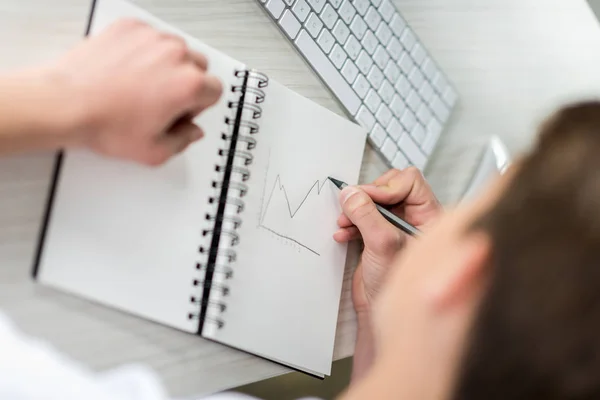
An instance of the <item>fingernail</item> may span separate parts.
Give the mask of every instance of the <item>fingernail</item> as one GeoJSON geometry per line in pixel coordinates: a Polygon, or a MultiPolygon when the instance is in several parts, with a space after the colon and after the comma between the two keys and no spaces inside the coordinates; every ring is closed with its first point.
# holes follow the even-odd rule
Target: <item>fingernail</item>
{"type": "Polygon", "coordinates": [[[357,188],[352,186],[348,186],[341,191],[341,194],[342,204],[345,204],[348,199],[352,196],[358,193],[358,189],[357,188]]]}
{"type": "Polygon", "coordinates": [[[375,188],[378,186],[374,184],[362,184],[364,185],[360,185],[360,187],[371,188],[375,188]]]}

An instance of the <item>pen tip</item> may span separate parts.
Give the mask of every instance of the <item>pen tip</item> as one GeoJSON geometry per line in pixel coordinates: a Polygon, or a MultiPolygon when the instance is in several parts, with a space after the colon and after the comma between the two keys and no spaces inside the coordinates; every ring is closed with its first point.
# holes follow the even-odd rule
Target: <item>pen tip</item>
{"type": "Polygon", "coordinates": [[[332,181],[336,186],[337,187],[341,189],[344,185],[344,182],[341,181],[331,177],[328,177],[328,179],[332,181]]]}

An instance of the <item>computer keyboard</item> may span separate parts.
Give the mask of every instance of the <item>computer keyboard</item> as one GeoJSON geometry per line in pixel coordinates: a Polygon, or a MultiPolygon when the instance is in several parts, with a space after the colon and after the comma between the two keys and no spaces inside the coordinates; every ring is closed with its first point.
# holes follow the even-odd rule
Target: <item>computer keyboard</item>
{"type": "Polygon", "coordinates": [[[338,99],[349,115],[369,131],[369,140],[391,166],[402,169],[410,165],[424,168],[457,101],[456,92],[390,0],[257,0],[338,99]]]}

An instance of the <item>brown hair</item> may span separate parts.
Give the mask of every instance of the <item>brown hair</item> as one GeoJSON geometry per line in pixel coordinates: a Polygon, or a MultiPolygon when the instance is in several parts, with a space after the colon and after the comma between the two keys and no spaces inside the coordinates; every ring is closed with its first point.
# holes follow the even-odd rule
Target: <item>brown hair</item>
{"type": "Polygon", "coordinates": [[[523,161],[501,198],[476,226],[489,233],[492,243],[489,289],[485,295],[473,327],[454,396],[454,400],[565,399],[600,399],[600,102],[574,105],[559,112],[543,126],[537,145],[523,161]]]}

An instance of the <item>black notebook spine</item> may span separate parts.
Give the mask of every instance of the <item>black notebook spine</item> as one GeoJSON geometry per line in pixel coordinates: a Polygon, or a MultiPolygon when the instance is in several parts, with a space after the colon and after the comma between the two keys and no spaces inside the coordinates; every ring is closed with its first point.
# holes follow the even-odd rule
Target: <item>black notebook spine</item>
{"type": "Polygon", "coordinates": [[[211,239],[198,248],[202,260],[195,265],[195,274],[197,278],[193,280],[194,293],[189,297],[195,311],[188,314],[188,318],[198,320],[198,332],[200,335],[207,324],[214,324],[219,330],[226,324],[222,315],[226,308],[225,299],[229,293],[227,282],[234,274],[232,263],[238,258],[235,249],[240,239],[237,230],[243,221],[241,215],[244,210],[244,198],[248,190],[247,182],[250,178],[250,166],[253,160],[252,151],[257,144],[257,135],[259,131],[258,121],[262,115],[261,103],[266,99],[264,89],[268,84],[268,77],[254,70],[236,70],[234,74],[237,83],[231,86],[225,94],[231,97],[228,106],[232,111],[224,120],[225,131],[220,135],[224,145],[217,151],[222,162],[214,166],[220,178],[212,182],[216,195],[207,199],[215,208],[215,212],[206,214],[207,227],[201,231],[202,237],[211,239]],[[219,301],[211,301],[211,292],[216,290],[220,291],[219,301]]]}

